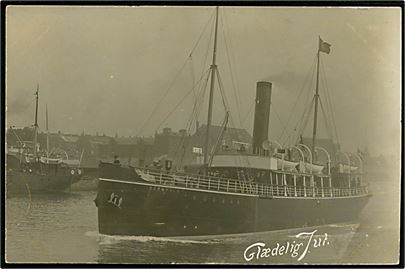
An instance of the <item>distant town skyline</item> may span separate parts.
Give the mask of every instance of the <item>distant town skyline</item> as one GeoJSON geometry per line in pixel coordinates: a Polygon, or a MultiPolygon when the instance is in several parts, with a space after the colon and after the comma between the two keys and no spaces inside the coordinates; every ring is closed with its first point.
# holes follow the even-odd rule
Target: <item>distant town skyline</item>
{"type": "MultiPolygon", "coordinates": [[[[176,131],[185,127],[192,110],[193,96],[189,96],[166,121],[162,122],[209,66],[211,59],[212,7],[114,7],[12,6],[7,8],[6,40],[7,52],[7,87],[6,91],[7,113],[7,125],[25,126],[33,124],[35,106],[33,95],[39,82],[40,90],[39,125],[45,131],[45,105],[49,112],[49,126],[51,130],[79,134],[83,131],[90,134],[101,133],[112,136],[116,134],[127,136],[153,136],[156,131],[168,127],[176,131]],[[190,59],[190,53],[202,33],[201,38],[190,59]],[[163,99],[153,115],[153,109],[163,99]],[[151,114],[151,122],[144,124],[151,114]]],[[[344,151],[355,151],[366,146],[374,153],[400,156],[401,117],[401,24],[400,9],[390,8],[293,8],[271,7],[221,7],[218,46],[218,65],[235,124],[252,134],[254,104],[256,81],[266,80],[273,83],[272,103],[269,135],[271,140],[278,140],[282,133],[291,133],[302,115],[304,104],[294,106],[302,88],[306,91],[301,98],[303,104],[307,96],[313,94],[313,67],[319,36],[332,45],[330,54],[321,56],[322,72],[321,87],[328,90],[320,95],[331,94],[339,141],[344,151]],[[232,73],[228,70],[230,58],[232,73]]],[[[217,87],[215,99],[214,123],[218,125],[223,121],[222,100],[217,87]]],[[[198,119],[202,124],[206,122],[206,110],[202,109],[198,119]]],[[[312,123],[310,119],[304,136],[310,135],[312,123]]],[[[206,91],[203,108],[208,98],[206,91]]],[[[320,131],[323,138],[329,134],[320,131]]],[[[323,126],[323,120],[319,119],[319,126],[323,126]]]]}

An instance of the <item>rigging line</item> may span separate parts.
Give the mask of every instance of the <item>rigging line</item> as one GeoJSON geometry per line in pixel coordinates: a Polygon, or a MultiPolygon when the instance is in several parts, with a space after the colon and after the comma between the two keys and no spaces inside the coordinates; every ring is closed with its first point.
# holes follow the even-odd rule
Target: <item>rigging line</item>
{"type": "MultiPolygon", "coordinates": [[[[325,89],[323,92],[325,93],[326,107],[326,111],[325,109],[321,107],[323,115],[324,115],[329,135],[333,142],[333,135],[334,131],[336,131],[336,127],[334,124],[334,119],[332,113],[329,96],[328,95],[326,82],[323,79],[322,81],[325,89]],[[332,129],[331,127],[332,125],[332,129]]],[[[335,137],[337,134],[337,132],[334,133],[335,137]]],[[[321,98],[318,99],[321,101],[321,98]]],[[[322,107],[322,102],[321,105],[322,107]]]]}
{"type": "Polygon", "coordinates": [[[222,79],[221,77],[218,69],[216,69],[217,73],[218,82],[222,98],[224,106],[226,111],[229,112],[229,119],[230,125],[231,127],[235,127],[235,124],[232,116],[230,113],[230,109],[229,104],[227,100],[223,85],[222,79]]]}
{"type": "MultiPolygon", "coordinates": [[[[215,24],[213,23],[212,22],[211,32],[209,36],[208,42],[206,46],[206,48],[204,60],[201,71],[201,73],[202,75],[205,71],[207,63],[208,56],[212,38],[213,37],[213,33],[215,28],[215,24]]],[[[203,85],[202,83],[197,91],[197,92],[201,92],[202,90],[203,85]]],[[[204,102],[204,98],[203,96],[201,104],[204,102]]],[[[204,94],[205,92],[205,88],[204,89],[204,94]]],[[[207,86],[203,86],[205,87],[207,86]]],[[[198,118],[197,119],[198,121],[198,118]]]]}
{"type": "Polygon", "coordinates": [[[328,115],[331,118],[327,120],[330,120],[332,124],[333,127],[333,117],[332,113],[331,104],[329,93],[327,88],[327,84],[325,79],[325,75],[323,71],[324,71],[323,66],[321,66],[321,71],[323,76],[322,77],[322,82],[324,86],[325,90],[324,90],[326,102],[328,115]]]}
{"type": "Polygon", "coordinates": [[[190,57],[192,55],[202,37],[205,32],[205,31],[207,28],[207,27],[213,18],[215,14],[215,11],[213,11],[210,18],[205,25],[202,32],[201,33],[198,39],[190,53],[190,57]]]}
{"type": "MultiPolygon", "coordinates": [[[[143,131],[144,129],[150,121],[160,106],[163,101],[166,97],[174,85],[174,84],[177,80],[177,79],[186,65],[188,61],[188,57],[187,59],[182,66],[178,73],[177,73],[164,94],[159,101],[155,106],[152,112],[148,118],[144,122],[139,130],[139,131],[136,136],[136,137],[140,135],[143,131]]],[[[193,87],[192,89],[194,89],[193,87]]]]}
{"type": "Polygon", "coordinates": [[[13,128],[14,127],[10,127],[10,128],[15,136],[16,136],[17,140],[21,143],[22,143],[22,140],[21,139],[13,128]]]}
{"type": "Polygon", "coordinates": [[[201,108],[204,102],[204,98],[206,91],[211,69],[208,69],[207,76],[203,84],[199,85],[201,90],[197,99],[195,100],[192,113],[191,112],[190,118],[188,122],[189,128],[191,131],[191,126],[193,123],[194,118],[197,122],[199,114],[201,110],[201,108]]]}
{"type": "MultiPolygon", "coordinates": [[[[305,103],[304,102],[305,106],[304,107],[305,109],[301,117],[302,118],[299,118],[294,128],[292,133],[294,133],[294,131],[297,131],[298,133],[301,132],[302,126],[303,126],[303,122],[302,122],[305,117],[307,117],[306,115],[308,112],[312,107],[314,100],[314,96],[313,99],[311,101],[309,100],[310,94],[310,92],[308,91],[305,103]],[[297,130],[298,128],[298,131],[297,130]]],[[[290,138],[290,136],[286,139],[289,140],[290,138]]],[[[279,139],[280,141],[281,137],[281,135],[279,139]]],[[[289,134],[291,135],[293,134],[289,134]]]]}
{"type": "MultiPolygon", "coordinates": [[[[225,95],[223,87],[222,79],[220,75],[218,68],[217,70],[217,74],[218,82],[221,94],[226,113],[229,112],[230,112],[229,107],[227,103],[226,95],[225,95]]],[[[235,125],[231,114],[229,113],[228,113],[229,121],[230,125],[228,125],[232,128],[235,128],[235,125]]],[[[247,163],[249,163],[247,157],[240,157],[238,160],[240,164],[239,165],[243,164],[242,163],[241,159],[243,158],[246,159],[247,163]]]]}
{"type": "MultiPolygon", "coordinates": [[[[315,97],[312,93],[311,89],[313,89],[314,78],[315,74],[315,69],[313,69],[313,71],[311,79],[312,84],[309,85],[309,91],[307,93],[306,99],[305,103],[304,103],[307,109],[309,108],[310,109],[312,110],[312,107],[314,103],[315,99],[315,97]],[[312,96],[312,99],[309,98],[312,96]],[[309,107],[308,106],[308,104],[310,104],[309,107]]],[[[307,127],[305,126],[302,128],[304,129],[307,127]]],[[[298,124],[297,125],[298,127],[298,124]]]]}
{"type": "Polygon", "coordinates": [[[225,111],[229,111],[229,108],[224,91],[221,78],[219,72],[217,68],[216,70],[217,74],[217,78],[220,91],[221,96],[225,111]]]}
{"type": "MultiPolygon", "coordinates": [[[[208,69],[208,72],[206,72],[207,76],[202,89],[205,91],[200,91],[199,96],[200,98],[197,98],[195,101],[192,112],[188,121],[186,125],[187,134],[190,134],[193,121],[194,118],[197,119],[200,111],[202,102],[198,102],[201,97],[202,97],[203,100],[207,87],[207,85],[211,69],[208,69]]],[[[189,146],[190,142],[189,140],[186,144],[186,141],[184,135],[181,141],[176,149],[174,156],[174,158],[179,159],[180,164],[178,165],[181,166],[185,153],[185,148],[189,146]],[[182,154],[178,157],[178,153],[181,149],[182,147],[184,150],[182,154]]]]}
{"type": "MultiPolygon", "coordinates": [[[[204,99],[203,98],[205,94],[207,87],[206,88],[208,81],[209,77],[211,70],[212,69],[208,69],[206,80],[205,80],[203,85],[205,86],[202,89],[204,90],[199,93],[199,98],[197,98],[194,104],[193,109],[193,110],[188,121],[186,125],[186,129],[188,133],[190,133],[192,125],[193,125],[193,120],[198,118],[199,113],[201,110],[201,104],[204,102],[198,102],[200,98],[204,99]]],[[[179,146],[180,147],[176,149],[175,156],[176,158],[179,148],[180,148],[184,145],[185,148],[189,144],[185,145],[185,140],[186,139],[182,140],[179,146]]],[[[186,153],[183,153],[183,157],[184,155],[186,153]]]]}
{"type": "MultiPolygon", "coordinates": [[[[160,105],[166,97],[174,85],[181,73],[185,67],[189,59],[190,58],[188,56],[186,60],[183,64],[180,69],[176,74],[174,78],[170,83],[169,86],[164,94],[157,104],[155,106],[152,112],[145,122],[142,125],[139,131],[136,136],[139,136],[147,125],[160,106],[160,105]]],[[[189,56],[193,53],[197,46],[202,36],[202,35],[205,31],[206,26],[208,25],[211,20],[213,16],[213,13],[208,21],[204,29],[194,46],[189,55],[189,56]]]]}
{"type": "MultiPolygon", "coordinates": [[[[165,117],[163,121],[161,121],[161,122],[156,129],[157,130],[159,129],[164,122],[166,122],[166,121],[171,115],[172,114],[174,113],[181,104],[190,94],[191,93],[192,93],[195,87],[195,85],[190,91],[186,93],[186,95],[181,99],[170,113],[165,117]]],[[[204,77],[205,76],[202,76],[197,83],[198,84],[204,77]]],[[[207,71],[208,73],[208,70],[207,71]]]]}
{"type": "MultiPolygon", "coordinates": [[[[192,86],[195,85],[195,76],[194,72],[193,59],[191,54],[190,53],[189,59],[191,74],[192,82],[192,86]]],[[[194,94],[194,98],[196,98],[198,90],[197,88],[194,94]]]]}
{"type": "MultiPolygon", "coordinates": [[[[314,96],[313,99],[311,101],[311,105],[307,107],[299,122],[300,125],[295,128],[294,131],[297,131],[297,135],[298,135],[302,134],[304,130],[307,125],[309,118],[310,114],[311,115],[313,107],[312,105],[313,105],[315,98],[314,96]],[[305,118],[305,120],[303,121],[301,120],[305,118]]],[[[289,136],[286,141],[287,141],[291,138],[289,136]]]]}
{"type": "MultiPolygon", "coordinates": [[[[193,87],[195,83],[195,77],[193,64],[193,60],[192,55],[200,41],[206,30],[208,26],[215,14],[215,11],[213,11],[210,18],[205,25],[197,41],[194,46],[189,55],[190,64],[191,68],[191,73],[193,84],[192,83],[193,87]]],[[[202,72],[203,72],[205,65],[205,61],[203,67],[202,72]]],[[[208,54],[208,53],[206,53],[206,59],[208,54]]],[[[210,39],[211,37],[213,35],[210,35],[210,39]]],[[[210,43],[211,42],[207,43],[210,44],[210,43]]],[[[195,96],[197,95],[196,93],[195,96]]],[[[207,51],[208,52],[208,48],[207,51]]],[[[197,91],[198,93],[198,90],[197,91]]]]}
{"type": "Polygon", "coordinates": [[[212,69],[208,69],[207,75],[208,75],[205,81],[204,80],[204,84],[199,84],[200,88],[200,90],[194,102],[193,109],[189,119],[187,123],[188,126],[191,121],[192,123],[193,118],[196,114],[196,113],[199,109],[201,107],[201,103],[204,103],[199,101],[201,100],[199,99],[203,99],[206,89],[207,84],[211,70],[212,69]],[[203,86],[202,88],[200,87],[203,86]]]}
{"type": "Polygon", "coordinates": [[[256,105],[256,101],[254,98],[253,102],[252,102],[250,107],[246,115],[245,116],[245,117],[242,122],[243,126],[246,121],[248,117],[252,111],[254,107],[255,103],[256,105]]]}
{"type": "Polygon", "coordinates": [[[283,129],[286,133],[288,136],[289,137],[290,137],[289,133],[286,127],[283,123],[283,121],[282,121],[280,116],[275,108],[274,104],[273,106],[273,111],[275,112],[276,116],[278,119],[283,129]]]}
{"type": "Polygon", "coordinates": [[[331,124],[333,129],[330,130],[335,134],[335,137],[338,143],[338,137],[335,123],[334,122],[333,112],[329,94],[327,87],[327,84],[325,80],[325,75],[323,72],[323,68],[321,64],[321,71],[323,76],[321,76],[322,78],[322,82],[324,86],[325,90],[324,91],[326,100],[327,104],[326,102],[327,108],[326,106],[326,111],[328,115],[328,120],[329,120],[331,124]]]}
{"type": "Polygon", "coordinates": [[[331,130],[328,123],[326,114],[323,107],[322,101],[319,97],[319,101],[321,109],[321,110],[324,116],[323,118],[324,118],[325,125],[329,136],[332,141],[333,141],[333,136],[331,132],[331,130]]]}
{"type": "Polygon", "coordinates": [[[333,104],[332,100],[329,93],[333,91],[330,91],[325,78],[326,78],[326,71],[324,70],[322,64],[321,66],[321,71],[324,76],[323,80],[324,82],[327,96],[327,100],[331,116],[332,120],[332,124],[334,129],[336,139],[339,144],[338,132],[337,131],[335,119],[333,104]]]}
{"type": "Polygon", "coordinates": [[[221,24],[223,32],[223,36],[225,45],[226,52],[228,65],[229,65],[229,69],[231,77],[232,87],[234,92],[237,109],[239,120],[240,125],[242,126],[242,119],[241,114],[239,108],[241,108],[239,94],[238,96],[238,91],[237,91],[235,82],[234,77],[229,51],[228,44],[225,31],[224,26],[223,20],[221,18],[221,24]]]}
{"type": "MultiPolygon", "coordinates": [[[[314,77],[315,69],[315,67],[314,69],[317,59],[315,55],[313,62],[310,66],[310,68],[308,71],[304,80],[304,83],[295,102],[293,106],[290,114],[287,120],[286,127],[289,124],[295,111],[294,112],[294,108],[296,108],[301,96],[304,91],[306,85],[309,79],[314,77]],[[311,72],[312,70],[312,74],[311,72]]],[[[279,137],[278,140],[279,140],[283,137],[284,133],[284,130],[279,137]]],[[[308,100],[308,95],[306,101],[307,102],[308,100]]]]}
{"type": "MultiPolygon", "coordinates": [[[[238,104],[239,108],[241,108],[240,104],[241,104],[240,90],[239,86],[238,77],[234,75],[232,67],[230,67],[232,74],[232,82],[234,85],[235,90],[236,88],[236,96],[238,100],[239,103],[238,104]],[[236,83],[233,81],[234,79],[236,82],[236,83]]],[[[233,64],[234,67],[237,67],[236,57],[235,56],[232,43],[232,39],[230,35],[225,33],[224,32],[225,36],[228,36],[229,44],[230,63],[233,64]]],[[[226,31],[227,29],[227,33],[231,33],[230,29],[227,16],[226,14],[226,10],[224,8],[223,12],[224,16],[223,15],[226,31]]],[[[239,116],[240,118],[240,122],[241,120],[241,116],[239,116]]]]}
{"type": "Polygon", "coordinates": [[[303,133],[305,129],[306,128],[311,114],[312,114],[313,108],[315,106],[311,106],[313,105],[315,101],[315,97],[314,97],[311,103],[310,110],[309,110],[306,118],[303,125],[301,130],[300,133],[303,133]]]}
{"type": "MultiPolygon", "coordinates": [[[[218,82],[224,105],[226,112],[230,112],[229,107],[227,104],[227,101],[225,93],[223,89],[223,85],[221,76],[220,75],[218,68],[217,70],[217,74],[218,82]]],[[[246,162],[246,164],[251,165],[247,156],[243,155],[244,156],[239,156],[238,161],[240,166],[241,164],[242,166],[242,160],[243,158],[246,162]]],[[[230,113],[228,114],[230,126],[231,128],[235,128],[235,125],[231,114],[230,113]]]]}

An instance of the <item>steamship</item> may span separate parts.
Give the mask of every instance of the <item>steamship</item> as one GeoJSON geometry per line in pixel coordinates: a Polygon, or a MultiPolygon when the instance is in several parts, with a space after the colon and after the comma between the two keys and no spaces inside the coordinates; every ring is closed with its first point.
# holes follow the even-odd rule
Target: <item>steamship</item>
{"type": "MultiPolygon", "coordinates": [[[[39,193],[59,191],[65,191],[69,189],[71,185],[79,180],[81,176],[82,170],[77,167],[72,167],[65,163],[59,158],[53,158],[49,156],[49,131],[47,137],[47,145],[46,154],[40,150],[38,142],[38,111],[39,85],[35,93],[36,97],[35,122],[33,128],[34,138],[33,142],[19,141],[17,146],[7,147],[6,160],[6,192],[7,196],[20,195],[30,195],[33,193],[39,193]]],[[[48,115],[46,115],[47,126],[48,131],[48,115]]],[[[14,132],[12,126],[8,132],[14,132]]],[[[18,135],[15,136],[19,139],[18,135]]]]}
{"type": "MultiPolygon", "coordinates": [[[[252,150],[248,150],[242,143],[237,151],[220,151],[220,143],[209,145],[214,85],[217,70],[216,59],[218,12],[216,8],[213,60],[210,69],[211,83],[205,144],[202,150],[203,160],[181,169],[173,169],[169,161],[166,166],[158,169],[144,166],[134,167],[116,163],[100,162],[98,192],[95,202],[98,209],[98,224],[100,233],[110,235],[124,235],[170,237],[199,237],[241,234],[356,221],[370,197],[368,186],[363,179],[361,159],[353,160],[353,156],[342,154],[347,158],[346,162],[332,161],[331,156],[325,148],[316,145],[317,106],[315,106],[314,129],[312,144],[299,143],[288,148],[280,146],[274,148],[268,139],[268,133],[272,84],[262,81],[257,83],[252,150]],[[326,156],[326,164],[321,164],[315,159],[321,151],[326,156]],[[293,149],[302,157],[296,162],[291,156],[293,149]]],[[[320,53],[328,53],[328,44],[320,39],[317,57],[319,62],[320,53]]],[[[220,142],[228,122],[227,112],[218,141],[220,142]]],[[[319,96],[318,85],[314,97],[316,103],[319,96]]]]}

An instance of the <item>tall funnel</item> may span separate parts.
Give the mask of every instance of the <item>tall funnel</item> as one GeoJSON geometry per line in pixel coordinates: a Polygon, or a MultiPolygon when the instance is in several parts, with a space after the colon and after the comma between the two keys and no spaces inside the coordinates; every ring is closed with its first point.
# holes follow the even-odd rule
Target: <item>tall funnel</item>
{"type": "Polygon", "coordinates": [[[259,81],[261,82],[257,82],[256,93],[256,98],[255,111],[253,133],[253,150],[254,154],[259,154],[263,152],[262,143],[268,139],[268,134],[270,111],[271,97],[272,83],[263,81],[259,81]]]}

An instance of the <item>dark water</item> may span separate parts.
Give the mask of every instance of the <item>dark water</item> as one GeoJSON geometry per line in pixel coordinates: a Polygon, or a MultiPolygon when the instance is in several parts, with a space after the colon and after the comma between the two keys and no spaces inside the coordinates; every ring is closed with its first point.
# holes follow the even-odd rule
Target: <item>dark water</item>
{"type": "MultiPolygon", "coordinates": [[[[93,191],[75,191],[71,193],[61,194],[33,195],[31,199],[23,196],[8,199],[6,205],[6,261],[12,262],[123,263],[200,263],[247,264],[306,264],[379,263],[396,263],[398,259],[399,235],[399,184],[393,181],[372,182],[373,196],[363,212],[360,224],[333,225],[311,228],[291,230],[224,239],[217,239],[202,241],[178,240],[147,237],[124,237],[99,235],[97,231],[97,213],[93,200],[97,193],[93,191]],[[298,256],[293,257],[291,253],[260,258],[256,257],[250,261],[244,260],[244,252],[247,247],[257,242],[261,242],[273,249],[279,242],[280,246],[300,240],[304,244],[310,241],[309,237],[297,239],[296,235],[301,232],[314,232],[313,239],[325,239],[326,232],[328,241],[322,241],[323,245],[315,248],[311,245],[302,260],[298,261],[298,257],[303,253],[304,248],[300,249],[298,256]]],[[[251,248],[247,254],[257,251],[257,248],[251,248]]]]}

